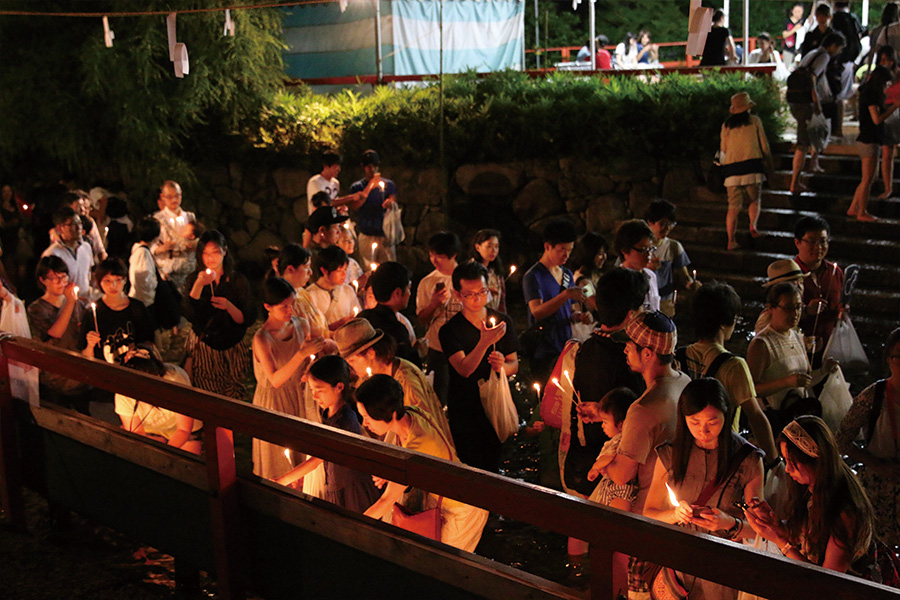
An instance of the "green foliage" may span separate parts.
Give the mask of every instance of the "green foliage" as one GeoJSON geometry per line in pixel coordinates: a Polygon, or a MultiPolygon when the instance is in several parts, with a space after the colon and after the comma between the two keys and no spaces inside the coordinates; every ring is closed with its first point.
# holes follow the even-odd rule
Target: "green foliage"
{"type": "MultiPolygon", "coordinates": [[[[256,117],[280,84],[283,74],[281,58],[280,13],[274,10],[234,11],[236,37],[221,37],[225,13],[211,12],[178,15],[178,40],[187,44],[191,72],[181,80],[174,76],[173,64],[169,61],[165,16],[110,18],[115,37],[113,48],[105,48],[99,19],[48,17],[3,17],[0,21],[0,73],[4,82],[0,98],[0,136],[5,141],[0,151],[0,169],[15,170],[15,161],[27,157],[34,161],[55,164],[84,175],[87,181],[99,174],[129,182],[134,189],[148,189],[171,177],[190,182],[195,140],[207,127],[222,132],[236,131],[247,117],[256,117]]],[[[89,10],[168,10],[171,3],[156,0],[147,2],[91,2],[89,10]]],[[[233,4],[222,0],[202,0],[192,3],[194,7],[213,7],[233,4]]],[[[41,3],[40,8],[46,11],[71,9],[71,3],[41,3]]],[[[34,3],[24,3],[23,7],[34,8],[34,3]]]]}
{"type": "MultiPolygon", "coordinates": [[[[542,79],[532,79],[523,73],[508,71],[480,77],[472,73],[446,78],[444,86],[445,163],[449,168],[468,162],[501,161],[551,156],[600,155],[615,159],[679,161],[711,156],[718,147],[721,124],[728,115],[731,94],[746,90],[758,104],[755,111],[763,121],[769,136],[776,140],[783,127],[778,115],[781,106],[778,85],[769,78],[746,78],[739,74],[711,74],[702,79],[690,76],[669,75],[654,83],[631,77],[589,78],[561,72],[542,79]]],[[[278,95],[279,104],[268,108],[252,138],[257,147],[306,153],[322,146],[336,147],[347,156],[357,156],[365,147],[390,147],[390,162],[429,167],[439,163],[439,87],[434,85],[425,88],[405,89],[379,88],[374,95],[362,98],[346,93],[336,96],[278,95]]]]}

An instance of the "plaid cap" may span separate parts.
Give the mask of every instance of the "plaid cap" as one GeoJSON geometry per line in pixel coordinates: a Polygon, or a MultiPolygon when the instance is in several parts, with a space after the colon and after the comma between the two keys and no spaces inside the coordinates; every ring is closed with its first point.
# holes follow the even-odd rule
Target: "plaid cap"
{"type": "Polygon", "coordinates": [[[653,311],[639,314],[626,325],[625,332],[636,345],[648,348],[658,354],[663,355],[669,355],[674,354],[677,342],[677,331],[674,322],[666,315],[658,311],[653,311]]]}

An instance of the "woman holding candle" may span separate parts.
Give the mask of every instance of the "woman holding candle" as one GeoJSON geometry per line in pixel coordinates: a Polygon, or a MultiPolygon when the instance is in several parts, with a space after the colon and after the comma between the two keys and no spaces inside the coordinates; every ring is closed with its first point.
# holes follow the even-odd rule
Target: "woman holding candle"
{"type": "MultiPolygon", "coordinates": [[[[255,405],[303,418],[307,416],[303,396],[302,378],[314,355],[321,351],[323,343],[321,337],[307,341],[308,327],[307,322],[293,316],[294,289],[287,280],[277,277],[266,279],[263,286],[264,307],[269,316],[252,340],[254,374],[257,382],[253,399],[255,405]]],[[[284,452],[285,448],[254,438],[252,452],[255,475],[269,479],[275,479],[287,473],[293,466],[284,452]]]]}
{"type": "MultiPolygon", "coordinates": [[[[726,391],[720,382],[710,377],[691,381],[684,389],[678,403],[676,432],[673,440],[658,447],[655,470],[643,514],[661,521],[677,524],[736,541],[756,536],[754,530],[746,524],[736,503],[749,503],[763,495],[763,477],[762,452],[725,426],[729,407],[726,391]],[[677,503],[669,495],[667,487],[672,490],[677,503]]],[[[685,573],[677,573],[690,598],[734,600],[738,592],[718,584],[697,578],[685,573]]]]}
{"type": "Polygon", "coordinates": [[[247,329],[256,319],[255,301],[246,278],[235,272],[224,235],[216,230],[208,230],[201,236],[197,250],[197,271],[188,278],[183,301],[183,315],[193,326],[186,343],[186,366],[195,387],[243,400],[246,394],[244,379],[249,359],[249,349],[244,337],[247,329]]]}
{"type": "Polygon", "coordinates": [[[90,315],[85,315],[81,322],[81,338],[79,342],[79,348],[85,356],[101,359],[111,360],[116,349],[111,347],[111,341],[114,336],[123,334],[129,337],[135,343],[154,342],[154,321],[143,303],[135,298],[129,298],[124,291],[128,270],[119,258],[111,258],[103,261],[94,268],[93,278],[103,292],[103,296],[95,303],[91,304],[90,315]]]}
{"type": "Polygon", "coordinates": [[[753,503],[745,512],[749,524],[760,536],[776,544],[786,557],[896,586],[898,582],[885,579],[874,559],[875,539],[875,519],[872,507],[861,485],[851,469],[842,459],[835,440],[824,421],[815,416],[802,416],[786,425],[779,438],[781,453],[786,460],[787,488],[786,519],[782,521],[765,501],[753,503]]]}
{"type": "Polygon", "coordinates": [[[473,241],[472,260],[484,266],[487,271],[487,284],[490,294],[487,308],[506,314],[506,296],[505,279],[514,272],[505,273],[502,260],[499,255],[501,236],[500,231],[493,229],[483,229],[476,232],[473,241]]]}

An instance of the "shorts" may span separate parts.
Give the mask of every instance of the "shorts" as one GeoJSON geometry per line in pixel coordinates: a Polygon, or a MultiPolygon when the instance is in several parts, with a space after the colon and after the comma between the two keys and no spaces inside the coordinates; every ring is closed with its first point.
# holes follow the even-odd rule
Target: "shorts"
{"type": "Polygon", "coordinates": [[[745,199],[751,203],[759,201],[761,190],[761,183],[755,183],[755,184],[732,186],[727,187],[728,208],[734,210],[740,210],[745,199]]]}
{"type": "Polygon", "coordinates": [[[878,156],[880,147],[879,144],[873,143],[858,142],[856,143],[858,153],[861,158],[870,158],[878,156]]]}
{"type": "Polygon", "coordinates": [[[797,149],[808,149],[811,145],[808,133],[808,124],[813,115],[813,105],[805,103],[790,103],[789,108],[792,115],[797,120],[797,141],[796,143],[797,149]]]}

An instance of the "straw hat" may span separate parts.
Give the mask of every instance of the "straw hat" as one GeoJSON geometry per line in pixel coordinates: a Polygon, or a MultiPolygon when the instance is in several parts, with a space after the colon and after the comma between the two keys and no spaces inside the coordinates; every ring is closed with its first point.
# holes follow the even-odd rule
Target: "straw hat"
{"type": "Polygon", "coordinates": [[[762,288],[767,288],[783,282],[795,281],[807,277],[810,273],[803,273],[798,264],[793,259],[781,259],[773,262],[768,266],[767,271],[768,280],[762,284],[762,288]]]}
{"type": "Polygon", "coordinates": [[[340,355],[344,359],[366,350],[380,340],[384,335],[382,331],[373,328],[369,321],[363,318],[355,318],[348,322],[337,330],[334,334],[334,340],[338,347],[340,355]]]}
{"type": "Polygon", "coordinates": [[[731,106],[729,110],[730,114],[737,114],[749,110],[755,106],[755,104],[751,99],[747,92],[740,92],[735,94],[731,98],[731,106]]]}

